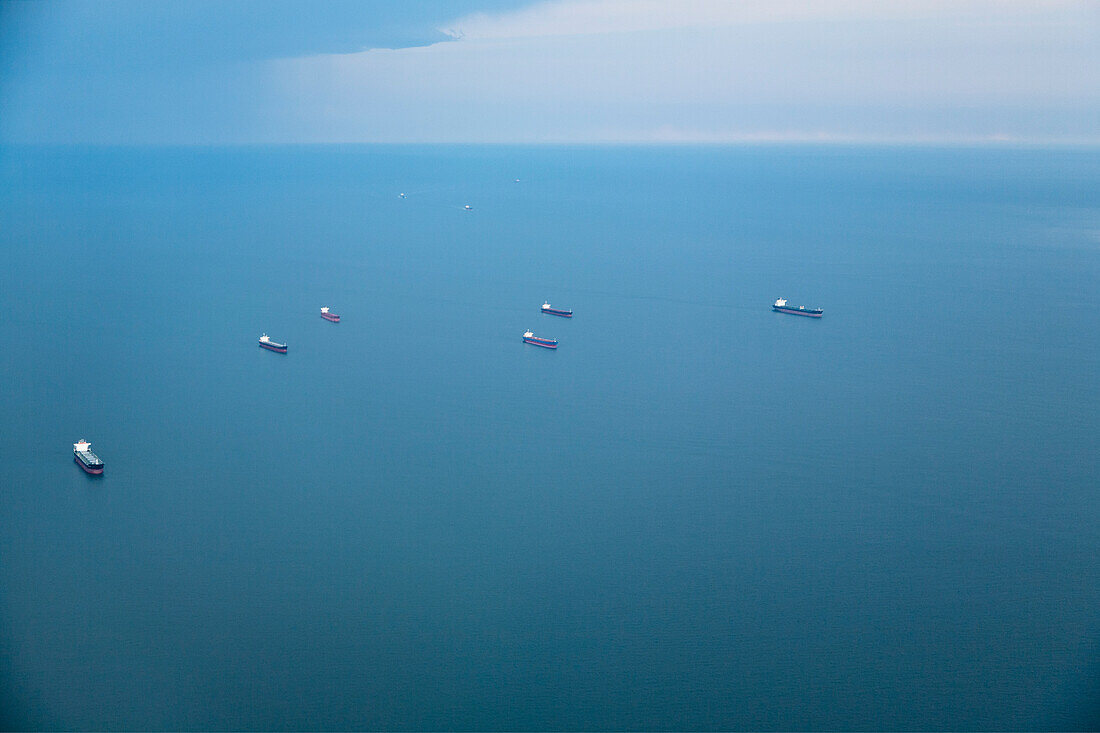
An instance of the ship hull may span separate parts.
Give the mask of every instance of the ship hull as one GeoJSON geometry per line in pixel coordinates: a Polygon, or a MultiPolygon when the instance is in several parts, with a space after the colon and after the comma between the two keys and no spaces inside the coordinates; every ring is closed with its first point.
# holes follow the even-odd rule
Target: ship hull
{"type": "Polygon", "coordinates": [[[266,344],[261,342],[259,345],[260,347],[277,353],[286,354],[287,352],[287,347],[285,346],[280,347],[270,344],[266,344]]]}
{"type": "Polygon", "coordinates": [[[573,318],[573,313],[571,310],[567,311],[563,310],[549,309],[543,308],[541,313],[562,317],[569,318],[573,318]]]}
{"type": "Polygon", "coordinates": [[[83,461],[79,456],[74,454],[74,462],[82,468],[87,473],[91,475],[102,475],[104,470],[104,464],[99,464],[95,466],[90,466],[83,461]]]}
{"type": "Polygon", "coordinates": [[[819,310],[801,310],[796,308],[792,308],[773,306],[773,310],[776,312],[798,315],[815,318],[822,318],[823,312],[819,310]]]}
{"type": "Polygon", "coordinates": [[[322,318],[330,322],[336,323],[340,322],[340,316],[332,314],[321,314],[322,318]]]}
{"type": "Polygon", "coordinates": [[[548,341],[539,339],[523,338],[524,342],[528,344],[550,349],[557,349],[557,341],[548,341]]]}

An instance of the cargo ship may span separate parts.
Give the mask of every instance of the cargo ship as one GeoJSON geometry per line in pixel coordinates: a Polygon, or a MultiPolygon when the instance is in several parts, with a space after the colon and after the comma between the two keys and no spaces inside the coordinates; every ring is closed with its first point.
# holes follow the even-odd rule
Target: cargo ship
{"type": "Polygon", "coordinates": [[[96,454],[91,451],[90,444],[83,439],[74,444],[74,460],[86,473],[94,475],[101,475],[104,470],[104,463],[96,454]]]}
{"type": "Polygon", "coordinates": [[[259,339],[259,347],[267,349],[279,353],[287,354],[287,345],[284,343],[279,343],[272,340],[270,338],[265,332],[259,339]]]}
{"type": "Polygon", "coordinates": [[[523,341],[526,343],[551,349],[556,349],[558,344],[557,340],[537,337],[530,331],[526,331],[523,336],[523,341]]]}
{"type": "Polygon", "coordinates": [[[773,306],[773,310],[777,312],[799,315],[810,317],[818,318],[822,317],[823,309],[819,308],[808,308],[804,306],[793,307],[787,304],[787,300],[781,298],[776,300],[773,306]]]}
{"type": "Polygon", "coordinates": [[[330,312],[329,307],[321,307],[321,317],[326,320],[331,322],[336,323],[340,322],[340,316],[336,314],[330,312]]]}
{"type": "Polygon", "coordinates": [[[547,314],[563,317],[570,318],[574,315],[572,309],[559,309],[551,307],[550,303],[547,300],[541,307],[541,312],[547,314]]]}

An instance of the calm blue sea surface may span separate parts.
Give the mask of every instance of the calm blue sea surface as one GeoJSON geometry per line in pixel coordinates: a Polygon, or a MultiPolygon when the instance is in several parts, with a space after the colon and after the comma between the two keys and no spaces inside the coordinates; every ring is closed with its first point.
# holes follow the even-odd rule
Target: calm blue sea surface
{"type": "Polygon", "coordinates": [[[0,721],[5,727],[63,729],[1086,729],[1100,724],[1100,151],[1067,149],[346,147],[177,149],[0,148],[0,721]],[[72,442],[86,437],[108,466],[99,480],[72,463],[72,442]],[[772,313],[779,296],[826,311],[821,321],[772,313]],[[556,353],[522,344],[526,328],[561,341],[556,353]],[[290,344],[286,357],[256,347],[263,331],[290,344]],[[539,314],[542,300],[576,310],[572,321],[539,314]],[[318,318],[323,304],[344,316],[337,326],[318,318]]]}

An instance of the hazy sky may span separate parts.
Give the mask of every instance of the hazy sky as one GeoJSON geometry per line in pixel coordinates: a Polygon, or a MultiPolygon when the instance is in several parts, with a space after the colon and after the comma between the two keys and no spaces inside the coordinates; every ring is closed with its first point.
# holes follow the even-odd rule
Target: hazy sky
{"type": "Polygon", "coordinates": [[[1100,0],[607,0],[437,0],[413,2],[210,0],[62,0],[40,4],[3,0],[0,4],[0,141],[33,142],[174,143],[329,142],[597,142],[789,140],[1100,142],[1100,0]]]}

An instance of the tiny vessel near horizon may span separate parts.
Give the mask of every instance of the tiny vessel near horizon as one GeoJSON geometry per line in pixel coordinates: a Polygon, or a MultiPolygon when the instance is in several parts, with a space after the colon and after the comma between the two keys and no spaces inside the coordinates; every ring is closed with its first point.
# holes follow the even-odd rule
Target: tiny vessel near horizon
{"type": "Polygon", "coordinates": [[[336,314],[330,312],[330,308],[326,306],[321,308],[321,317],[326,320],[335,323],[340,323],[340,316],[336,314]]]}
{"type": "Polygon", "coordinates": [[[472,206],[468,204],[466,205],[465,205],[464,209],[468,211],[471,210],[472,210],[472,206]]]}
{"type": "Polygon", "coordinates": [[[525,343],[551,349],[556,349],[558,344],[558,340],[538,337],[534,336],[533,332],[527,330],[523,336],[523,340],[525,343]]]}
{"type": "Polygon", "coordinates": [[[821,318],[824,310],[820,308],[808,308],[804,306],[795,307],[788,304],[786,299],[778,298],[772,306],[774,311],[778,312],[817,318],[821,318]]]}
{"type": "Polygon", "coordinates": [[[93,475],[103,475],[105,463],[91,450],[90,445],[86,440],[82,439],[74,444],[74,461],[87,473],[93,475]]]}
{"type": "Polygon", "coordinates": [[[275,342],[264,332],[259,339],[259,347],[267,349],[278,353],[287,354],[287,344],[275,342]]]}
{"type": "Polygon", "coordinates": [[[541,307],[541,312],[547,314],[568,318],[573,318],[573,311],[570,309],[560,309],[551,307],[550,303],[547,300],[541,307]]]}
{"type": "Polygon", "coordinates": [[[401,197],[402,199],[407,198],[407,197],[406,193],[402,193],[404,192],[398,194],[400,199],[401,197]]]}

